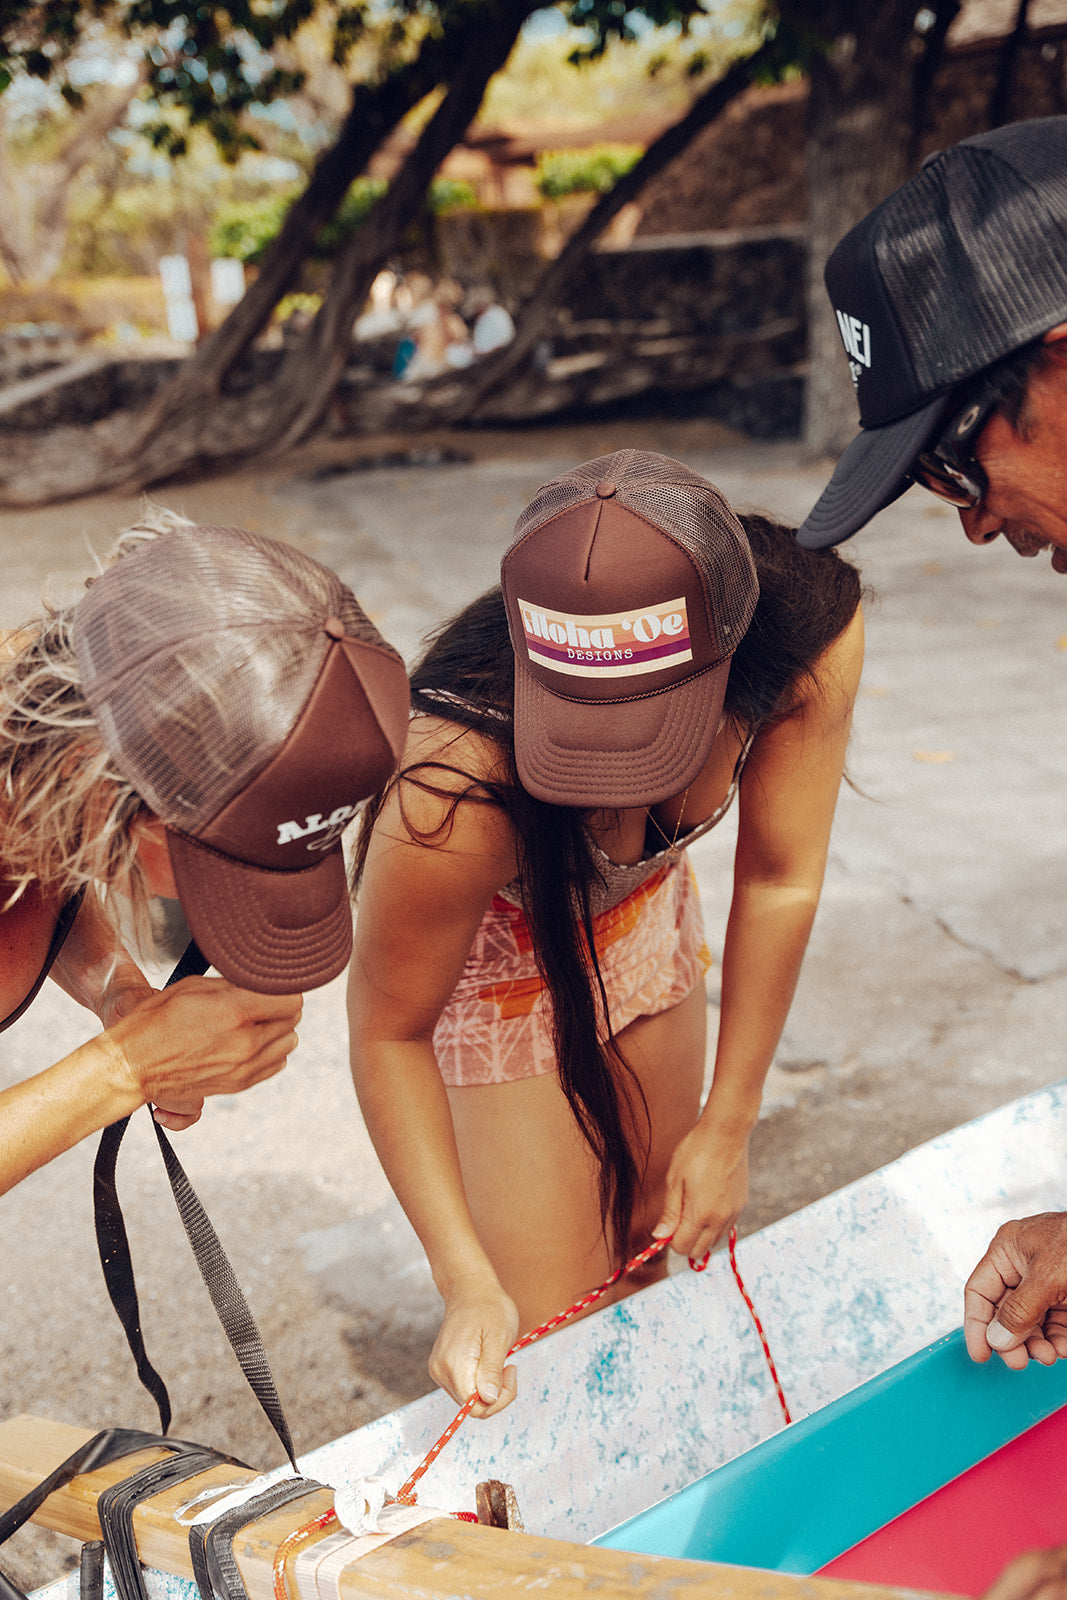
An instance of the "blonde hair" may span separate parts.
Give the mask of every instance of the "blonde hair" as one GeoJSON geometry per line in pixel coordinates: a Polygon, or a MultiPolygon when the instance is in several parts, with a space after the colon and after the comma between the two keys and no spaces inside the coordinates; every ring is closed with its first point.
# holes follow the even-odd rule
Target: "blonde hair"
{"type": "MultiPolygon", "coordinates": [[[[17,631],[15,653],[0,665],[0,869],[9,889],[3,911],[35,883],[49,897],[64,901],[85,887],[95,893],[109,921],[118,929],[124,898],[132,908],[134,931],[143,939],[148,933],[151,891],[137,858],[136,818],[149,814],[142,798],[113,763],[82,691],[73,637],[76,606],[54,607],[46,601],[44,615],[17,631]]],[[[141,521],[121,533],[105,564],[110,565],[171,528],[191,524],[186,517],[150,505],[141,521]]]]}

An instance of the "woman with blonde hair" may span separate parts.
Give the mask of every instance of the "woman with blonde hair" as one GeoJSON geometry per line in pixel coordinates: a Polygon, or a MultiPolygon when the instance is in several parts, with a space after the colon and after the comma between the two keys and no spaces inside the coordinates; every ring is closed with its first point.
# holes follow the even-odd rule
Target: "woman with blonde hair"
{"type": "Polygon", "coordinates": [[[49,975],[100,1019],[104,1031],[34,1077],[0,1090],[0,1193],[84,1137],[150,1102],[162,1126],[182,1129],[198,1119],[205,1095],[237,1092],[280,1071],[295,1044],[302,992],[339,974],[348,959],[352,928],[339,835],[364,796],[383,782],[396,762],[408,716],[404,667],[333,572],[286,545],[238,529],[201,527],[165,513],[131,530],[119,542],[115,557],[77,605],[53,610],[5,641],[0,683],[0,1030],[18,1022],[49,975]],[[161,993],[154,991],[125,947],[131,933],[144,935],[155,896],[179,899],[199,949],[223,976],[192,976],[161,993]]]}

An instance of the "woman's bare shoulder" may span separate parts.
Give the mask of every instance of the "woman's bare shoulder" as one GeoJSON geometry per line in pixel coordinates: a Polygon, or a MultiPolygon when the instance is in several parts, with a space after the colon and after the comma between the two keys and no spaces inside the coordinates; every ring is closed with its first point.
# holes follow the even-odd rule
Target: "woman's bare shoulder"
{"type": "Polygon", "coordinates": [[[368,872],[373,878],[377,866],[388,856],[391,875],[397,879],[408,872],[424,904],[438,879],[451,897],[482,896],[507,882],[517,872],[515,827],[501,803],[497,783],[507,777],[504,753],[494,741],[442,719],[426,717],[414,721],[399,772],[376,818],[368,854],[368,872]]]}
{"type": "Polygon", "coordinates": [[[59,907],[43,898],[35,885],[31,885],[12,905],[8,903],[15,884],[4,875],[0,864],[0,1019],[9,1015],[28,993],[45,962],[56,924],[59,907]]]}
{"type": "Polygon", "coordinates": [[[832,718],[837,715],[850,714],[857,694],[863,665],[865,640],[863,607],[859,604],[846,626],[825,648],[815,662],[799,690],[792,712],[782,720],[801,720],[812,715],[832,718]]]}

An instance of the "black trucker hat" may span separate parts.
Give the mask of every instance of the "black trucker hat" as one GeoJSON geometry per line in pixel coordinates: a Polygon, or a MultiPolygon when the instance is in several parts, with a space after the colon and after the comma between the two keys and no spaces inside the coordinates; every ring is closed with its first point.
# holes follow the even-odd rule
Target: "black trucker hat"
{"type": "Polygon", "coordinates": [[[1014,124],[972,137],[927,159],[919,173],[881,203],[840,241],[827,262],[825,277],[859,401],[861,432],[843,453],[831,481],[798,532],[800,545],[817,549],[844,541],[908,488],[910,467],[952,411],[960,385],[1067,318],[1067,115],[1014,124]]]}

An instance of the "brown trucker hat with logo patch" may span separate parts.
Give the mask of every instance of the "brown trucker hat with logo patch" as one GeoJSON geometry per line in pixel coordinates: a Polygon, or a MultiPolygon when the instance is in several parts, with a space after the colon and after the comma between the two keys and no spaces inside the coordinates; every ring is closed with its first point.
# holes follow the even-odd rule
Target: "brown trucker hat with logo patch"
{"type": "Polygon", "coordinates": [[[519,777],[533,796],[560,805],[609,808],[651,805],[683,791],[706,762],[720,723],[731,656],[750,623],[759,595],[749,542],[738,519],[715,487],[679,462],[652,452],[625,450],[587,462],[544,485],[520,518],[500,571],[515,659],[515,748],[519,777]]]}
{"type": "Polygon", "coordinates": [[[340,836],[362,801],[387,781],[401,755],[408,721],[408,681],[401,657],[380,636],[346,585],[331,570],[286,544],[239,529],[184,524],[150,538],[95,579],[74,613],[74,639],[85,695],[117,769],[167,827],[170,858],[183,909],[200,949],[222,975],[244,988],[267,993],[298,993],[325,983],[342,972],[350,954],[353,929],[340,836]]]}

